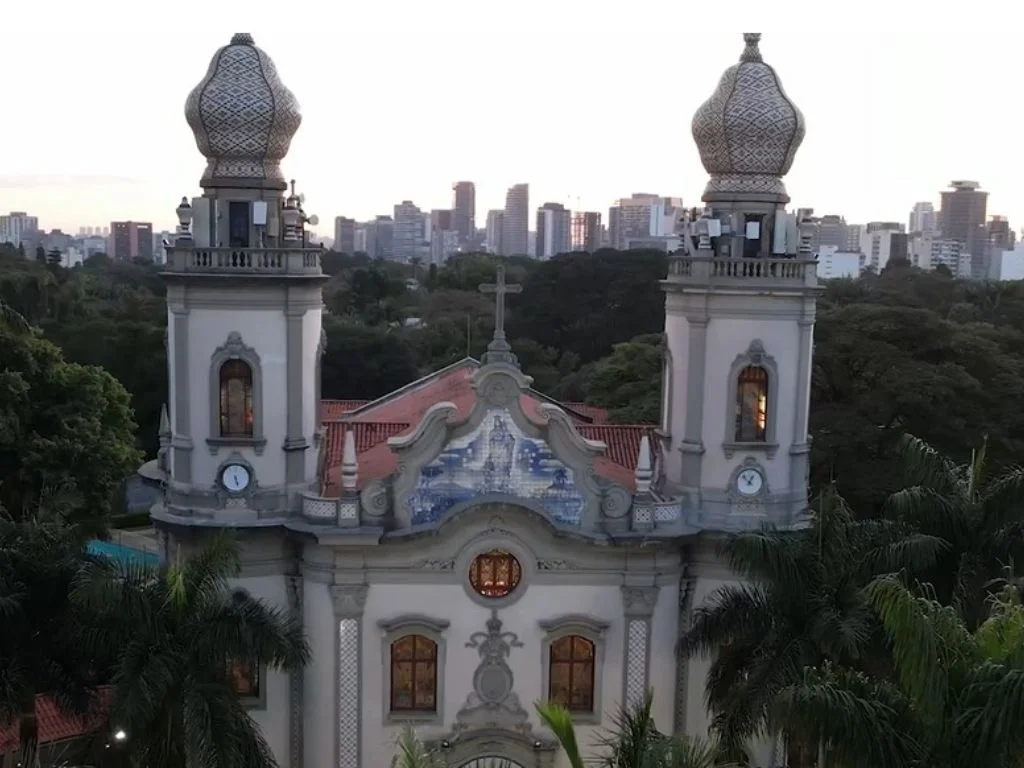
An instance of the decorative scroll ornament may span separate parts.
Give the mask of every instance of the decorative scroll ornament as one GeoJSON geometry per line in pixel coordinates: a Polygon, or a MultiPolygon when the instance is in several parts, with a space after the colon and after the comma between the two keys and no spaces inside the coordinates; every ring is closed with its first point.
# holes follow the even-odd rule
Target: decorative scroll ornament
{"type": "Polygon", "coordinates": [[[504,631],[502,622],[495,609],[486,623],[486,631],[474,633],[466,644],[467,648],[477,648],[480,658],[480,662],[473,676],[473,690],[456,716],[455,733],[474,728],[502,728],[523,733],[530,731],[528,714],[522,706],[517,694],[513,691],[514,677],[507,660],[512,648],[521,648],[523,644],[515,633],[504,631]]]}

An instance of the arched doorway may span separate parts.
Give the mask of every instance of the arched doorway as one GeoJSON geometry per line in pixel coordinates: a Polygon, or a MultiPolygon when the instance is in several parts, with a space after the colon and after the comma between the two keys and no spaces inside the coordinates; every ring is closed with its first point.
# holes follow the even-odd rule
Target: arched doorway
{"type": "Polygon", "coordinates": [[[479,757],[462,764],[461,768],[525,768],[518,763],[507,758],[496,756],[479,757]]]}

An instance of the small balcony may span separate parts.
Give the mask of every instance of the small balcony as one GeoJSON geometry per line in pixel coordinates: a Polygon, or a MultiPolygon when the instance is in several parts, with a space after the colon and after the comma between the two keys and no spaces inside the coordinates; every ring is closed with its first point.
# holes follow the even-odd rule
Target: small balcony
{"type": "Polygon", "coordinates": [[[674,255],[669,257],[668,275],[663,284],[669,290],[688,287],[757,290],[781,289],[802,290],[818,288],[817,261],[813,259],[787,258],[730,258],[674,255]]]}
{"type": "Polygon", "coordinates": [[[177,274],[221,274],[316,277],[322,275],[320,257],[322,252],[321,248],[226,248],[186,247],[175,245],[166,248],[165,272],[177,274]]]}

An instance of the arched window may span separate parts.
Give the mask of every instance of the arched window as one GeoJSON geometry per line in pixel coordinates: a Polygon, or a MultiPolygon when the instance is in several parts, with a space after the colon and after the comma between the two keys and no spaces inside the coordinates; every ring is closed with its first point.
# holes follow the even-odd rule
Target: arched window
{"type": "Polygon", "coordinates": [[[569,635],[550,642],[548,701],[565,706],[571,712],[594,712],[595,667],[595,644],[587,638],[579,635],[569,635]]]}
{"type": "Polygon", "coordinates": [[[220,437],[253,437],[253,376],[251,367],[243,360],[233,359],[225,362],[220,367],[219,380],[220,437]]]}
{"type": "Polygon", "coordinates": [[[437,707],[437,671],[438,659],[437,644],[432,640],[419,634],[410,634],[400,637],[391,643],[391,674],[390,709],[392,713],[407,712],[435,712],[437,707]]]}
{"type": "Polygon", "coordinates": [[[750,365],[740,371],[737,383],[736,402],[735,442],[740,443],[766,442],[768,417],[768,396],[769,378],[766,369],[760,366],[750,365]]]}

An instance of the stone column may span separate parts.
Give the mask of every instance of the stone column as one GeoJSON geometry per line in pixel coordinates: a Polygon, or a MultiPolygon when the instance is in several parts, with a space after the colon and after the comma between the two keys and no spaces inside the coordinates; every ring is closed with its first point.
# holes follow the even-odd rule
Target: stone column
{"type": "Polygon", "coordinates": [[[623,686],[623,704],[627,709],[632,709],[643,701],[649,687],[650,650],[652,617],[659,590],[656,586],[639,587],[635,586],[622,586],[625,622],[624,635],[623,686]]]}
{"type": "Polygon", "coordinates": [[[708,322],[707,318],[687,316],[689,339],[685,374],[687,378],[686,393],[684,429],[679,446],[682,456],[682,469],[680,475],[680,482],[684,487],[699,488],[702,484],[702,458],[704,453],[703,430],[704,393],[708,322]]]}
{"type": "MultiPolygon", "coordinates": [[[[800,335],[795,399],[792,404],[794,417],[792,445],[790,452],[790,490],[795,492],[802,488],[806,489],[810,447],[808,440],[808,409],[810,394],[814,318],[801,318],[798,322],[800,335]]],[[[801,505],[805,506],[806,498],[801,505]]]]}
{"type": "MultiPolygon", "coordinates": [[[[304,712],[304,678],[305,670],[300,668],[291,672],[289,681],[290,719],[289,724],[290,764],[291,768],[303,768],[304,712]]],[[[303,619],[303,577],[299,575],[291,575],[287,577],[289,611],[293,618],[302,623],[303,619]]]]}
{"type": "Polygon", "coordinates": [[[303,431],[303,388],[304,382],[303,329],[304,317],[307,311],[304,306],[286,308],[286,438],[284,444],[286,467],[286,483],[290,486],[301,485],[306,479],[306,457],[305,453],[309,446],[303,431]]]}
{"type": "Polygon", "coordinates": [[[337,631],[337,640],[335,661],[337,670],[336,711],[336,768],[361,768],[362,656],[362,631],[363,615],[368,588],[365,584],[335,585],[330,586],[337,631]]]}

